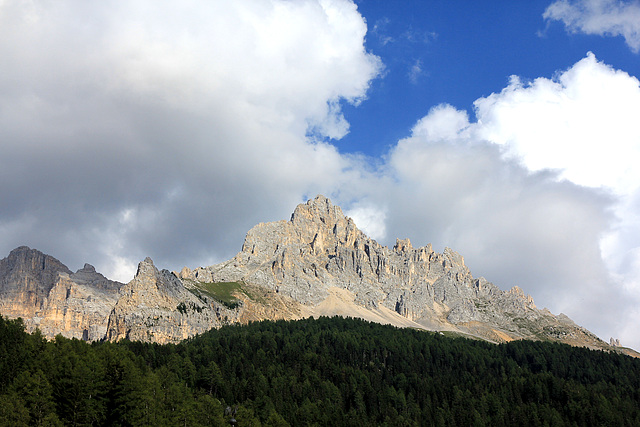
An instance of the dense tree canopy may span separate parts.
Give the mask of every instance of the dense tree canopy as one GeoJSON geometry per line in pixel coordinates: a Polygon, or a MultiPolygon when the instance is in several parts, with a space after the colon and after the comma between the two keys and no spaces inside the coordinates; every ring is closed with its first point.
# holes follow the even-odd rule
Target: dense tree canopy
{"type": "Polygon", "coordinates": [[[21,320],[0,319],[0,423],[15,425],[226,425],[232,416],[242,425],[441,425],[445,426],[556,425],[640,425],[640,361],[626,356],[547,342],[519,341],[501,345],[370,323],[358,319],[329,318],[253,323],[246,326],[230,326],[209,332],[176,345],[162,345],[123,341],[118,343],[88,343],[59,337],[49,343],[38,333],[26,334],[21,320]]]}

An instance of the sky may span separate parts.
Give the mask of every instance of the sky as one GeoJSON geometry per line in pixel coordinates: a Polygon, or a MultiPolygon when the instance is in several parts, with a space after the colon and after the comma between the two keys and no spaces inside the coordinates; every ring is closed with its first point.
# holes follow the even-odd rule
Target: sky
{"type": "Polygon", "coordinates": [[[454,1],[291,0],[85,1],[0,0],[0,258],[23,244],[52,255],[76,271],[87,261],[111,279],[127,282],[132,279],[138,262],[149,255],[161,269],[205,266],[227,260],[240,250],[246,232],[257,223],[289,218],[296,205],[323,193],[355,220],[357,226],[384,245],[392,246],[397,238],[410,238],[415,248],[431,243],[437,252],[449,247],[462,254],[474,277],[483,277],[505,290],[517,285],[533,297],[538,307],[564,313],[605,340],[618,337],[623,345],[640,349],[640,170],[640,4],[639,0],[454,1]]]}

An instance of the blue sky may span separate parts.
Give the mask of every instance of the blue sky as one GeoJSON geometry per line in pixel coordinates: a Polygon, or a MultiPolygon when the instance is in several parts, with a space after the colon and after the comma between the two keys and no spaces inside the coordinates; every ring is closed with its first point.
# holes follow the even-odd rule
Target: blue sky
{"type": "Polygon", "coordinates": [[[343,151],[360,151],[377,156],[381,155],[400,138],[407,136],[409,130],[416,121],[427,113],[430,107],[442,103],[447,103],[473,114],[473,102],[477,99],[499,91],[506,86],[511,75],[520,76],[524,79],[551,78],[556,72],[567,69],[584,57],[591,50],[599,60],[636,76],[640,76],[640,58],[626,45],[622,36],[614,37],[580,34],[569,34],[561,22],[543,19],[543,14],[551,1],[509,1],[487,2],[459,1],[398,1],[390,2],[364,0],[356,2],[366,21],[369,29],[366,39],[366,48],[382,58],[385,68],[384,76],[373,81],[366,102],[354,107],[345,106],[345,114],[351,126],[351,132],[336,145],[343,151]]]}
{"type": "Polygon", "coordinates": [[[505,290],[517,285],[554,313],[563,312],[607,341],[610,336],[640,350],[640,185],[640,1],[568,0],[482,2],[472,1],[232,0],[59,2],[6,0],[0,5],[0,256],[23,244],[55,256],[75,271],[87,261],[112,280],[130,281],[139,262],[149,255],[159,267],[174,270],[210,265],[232,258],[241,247],[246,232],[257,223],[289,218],[296,205],[320,193],[330,197],[361,229],[384,245],[393,245],[396,238],[410,238],[415,247],[431,243],[438,252],[449,246],[463,255],[474,277],[482,276],[505,290]]]}

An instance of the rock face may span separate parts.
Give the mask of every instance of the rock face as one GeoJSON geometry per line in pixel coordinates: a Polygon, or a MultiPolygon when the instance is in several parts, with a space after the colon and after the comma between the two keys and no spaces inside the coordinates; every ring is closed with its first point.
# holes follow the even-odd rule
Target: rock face
{"type": "Polygon", "coordinates": [[[266,319],[290,319],[303,317],[298,304],[284,299],[265,290],[246,285],[233,296],[235,302],[233,307],[228,307],[196,282],[189,280],[189,269],[183,269],[181,273],[185,277],[181,280],[175,273],[157,269],[149,257],[139,264],[135,278],[120,288],[119,297],[109,316],[105,339],[112,341],[127,339],[161,343],[175,343],[195,335],[226,324],[241,323],[266,319]]]}
{"type": "Polygon", "coordinates": [[[382,246],[359,230],[356,225],[325,197],[319,196],[296,208],[290,220],[257,225],[248,232],[241,251],[228,262],[193,270],[186,267],[177,273],[157,269],[149,257],[139,264],[136,276],[127,284],[110,281],[88,265],[74,273],[56,259],[26,247],[17,248],[0,262],[0,313],[10,317],[23,317],[29,330],[37,327],[49,338],[57,334],[89,340],[118,340],[123,338],[161,343],[176,342],[221,325],[267,319],[296,319],[309,316],[328,315],[352,316],[394,325],[465,334],[496,342],[525,338],[550,340],[595,348],[613,348],[562,314],[557,316],[536,307],[532,298],[517,287],[504,291],[482,278],[474,278],[459,254],[448,248],[439,254],[429,245],[415,249],[409,240],[397,240],[393,248],[382,246]]]}
{"type": "Polygon", "coordinates": [[[58,260],[41,252],[23,246],[12,251],[7,258],[0,260],[0,312],[7,317],[22,317],[28,330],[39,328],[45,336],[51,338],[59,333],[66,337],[90,340],[102,339],[106,331],[106,322],[110,312],[118,297],[118,291],[122,284],[107,279],[96,271],[91,265],[85,264],[84,268],[73,273],[58,260]]]}
{"type": "MultiPolygon", "coordinates": [[[[195,281],[183,280],[167,270],[158,270],[149,257],[139,264],[136,276],[127,284],[111,281],[95,271],[94,267],[88,264],[74,274],[56,258],[26,247],[18,247],[7,258],[0,260],[0,314],[12,318],[22,317],[29,332],[38,329],[50,340],[58,335],[90,341],[127,339],[161,343],[176,342],[225,324],[240,323],[264,319],[299,318],[309,314],[301,310],[300,304],[263,289],[244,285],[245,293],[238,293],[236,306],[230,309],[202,290],[195,281]]],[[[188,268],[181,273],[188,275],[188,268]]]]}
{"type": "Polygon", "coordinates": [[[218,317],[213,309],[187,290],[175,275],[166,270],[159,271],[149,257],[140,263],[135,278],[120,289],[120,296],[109,316],[106,334],[106,339],[113,341],[125,338],[132,340],[148,341],[161,343],[176,342],[221,325],[218,317]],[[186,308],[179,310],[181,303],[186,308]]]}
{"type": "Polygon", "coordinates": [[[537,309],[532,298],[517,287],[505,292],[483,278],[474,278],[464,263],[462,256],[447,247],[443,253],[436,253],[430,246],[413,248],[409,240],[398,240],[393,248],[381,246],[358,229],[352,219],[347,217],[325,197],[319,196],[296,208],[290,220],[257,225],[248,232],[241,251],[232,260],[213,266],[189,271],[190,277],[206,282],[241,281],[260,286],[297,301],[313,311],[329,298],[338,295],[335,290],[344,290],[349,296],[339,308],[344,311],[344,304],[353,304],[353,312],[366,317],[365,309],[373,316],[384,317],[389,323],[408,324],[429,329],[457,331],[498,342],[521,338],[548,339],[597,347],[606,345],[593,334],[570,321],[566,316],[555,316],[545,310],[537,309]]]}

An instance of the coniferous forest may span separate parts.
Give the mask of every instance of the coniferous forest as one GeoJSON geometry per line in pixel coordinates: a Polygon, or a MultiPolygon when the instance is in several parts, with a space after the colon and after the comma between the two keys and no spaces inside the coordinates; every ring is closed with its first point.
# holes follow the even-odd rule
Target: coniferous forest
{"type": "Polygon", "coordinates": [[[26,334],[21,320],[0,319],[0,424],[13,426],[42,425],[176,426],[227,425],[233,417],[240,426],[370,425],[497,426],[519,425],[580,426],[585,425],[640,426],[640,361],[631,357],[548,342],[520,341],[499,345],[410,329],[401,329],[355,319],[327,318],[253,323],[246,326],[226,326],[172,346],[135,342],[91,343],[59,337],[49,342],[38,333],[26,334]]]}

